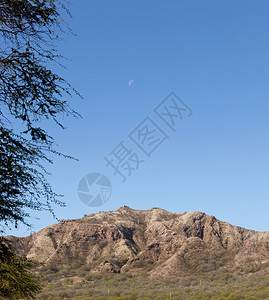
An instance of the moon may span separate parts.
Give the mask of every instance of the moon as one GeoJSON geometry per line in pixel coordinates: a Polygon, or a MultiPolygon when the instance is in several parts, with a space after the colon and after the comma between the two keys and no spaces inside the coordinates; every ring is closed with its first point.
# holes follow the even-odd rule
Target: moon
{"type": "Polygon", "coordinates": [[[128,83],[129,86],[132,86],[134,82],[134,80],[130,80],[128,83]]]}

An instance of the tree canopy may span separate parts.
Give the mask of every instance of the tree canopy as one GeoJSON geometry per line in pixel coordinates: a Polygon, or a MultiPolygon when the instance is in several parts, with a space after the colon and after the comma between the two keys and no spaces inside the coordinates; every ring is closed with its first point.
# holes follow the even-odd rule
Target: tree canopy
{"type": "Polygon", "coordinates": [[[41,286],[39,280],[33,276],[31,269],[31,264],[26,260],[20,258],[10,250],[10,245],[8,246],[6,241],[1,239],[0,242],[0,295],[1,299],[33,299],[36,293],[41,292],[41,286]]]}
{"type": "MultiPolygon", "coordinates": [[[[65,32],[70,31],[62,19],[65,12],[70,16],[69,12],[60,0],[1,0],[0,5],[0,227],[0,232],[4,232],[5,228],[13,224],[16,228],[20,222],[28,225],[29,210],[48,210],[53,214],[52,203],[63,205],[47,180],[47,174],[44,162],[52,163],[50,153],[70,157],[55,151],[54,146],[54,140],[42,125],[42,120],[52,121],[64,129],[58,118],[63,115],[80,116],[69,105],[69,99],[75,94],[79,95],[64,79],[53,70],[61,57],[56,50],[56,43],[65,32]]],[[[38,280],[33,276],[28,262],[18,256],[13,252],[7,239],[0,238],[0,297],[9,299],[32,298],[39,292],[41,287],[38,280]]]]}
{"type": "Polygon", "coordinates": [[[51,120],[63,128],[63,124],[57,119],[64,114],[78,117],[79,115],[69,105],[69,98],[78,93],[62,77],[53,71],[53,65],[58,64],[61,57],[56,49],[56,42],[63,35],[69,31],[67,24],[63,21],[63,13],[70,15],[63,3],[57,0],[1,0],[0,5],[0,163],[0,218],[2,227],[12,224],[17,226],[19,222],[27,224],[28,209],[53,211],[51,204],[56,203],[63,205],[58,196],[52,189],[47,179],[47,173],[44,167],[44,162],[52,163],[52,159],[48,158],[49,153],[66,156],[54,150],[54,140],[42,125],[42,119],[51,120]],[[14,121],[17,126],[12,126],[14,121]]]}

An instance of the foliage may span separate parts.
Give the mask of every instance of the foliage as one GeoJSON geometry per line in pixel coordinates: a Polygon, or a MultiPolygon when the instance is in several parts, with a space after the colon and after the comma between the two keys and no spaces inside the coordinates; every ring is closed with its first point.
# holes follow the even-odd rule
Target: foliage
{"type": "Polygon", "coordinates": [[[121,299],[185,299],[189,300],[192,299],[215,299],[219,300],[238,299],[269,299],[269,275],[264,275],[254,274],[250,276],[245,276],[232,274],[224,270],[212,271],[202,274],[163,280],[152,280],[144,274],[116,273],[118,274],[102,274],[90,273],[86,266],[82,266],[78,269],[72,269],[71,273],[68,266],[54,274],[51,280],[51,274],[48,269],[43,269],[39,272],[45,287],[38,299],[82,299],[86,300],[95,299],[108,299],[112,300],[121,299]],[[65,280],[67,274],[69,281],[65,280]],[[82,272],[82,270],[88,270],[88,272],[82,272]]]}
{"type": "MultiPolygon", "coordinates": [[[[69,105],[68,100],[74,94],[79,94],[60,75],[56,74],[53,70],[61,57],[55,49],[55,42],[66,32],[68,27],[63,21],[63,12],[70,14],[60,0],[0,0],[0,7],[0,218],[1,234],[7,226],[14,224],[16,228],[20,222],[29,225],[27,219],[29,215],[28,210],[47,210],[53,214],[52,203],[63,205],[47,180],[47,172],[44,165],[48,163],[52,163],[51,154],[70,157],[59,152],[54,149],[54,140],[40,123],[44,120],[52,121],[63,129],[64,127],[59,121],[59,117],[64,115],[79,116],[69,105]]],[[[39,282],[30,271],[28,262],[16,256],[10,249],[9,245],[1,239],[0,244],[0,297],[9,299],[32,298],[40,289],[39,282]]]]}
{"type": "Polygon", "coordinates": [[[1,41],[0,52],[0,153],[1,157],[0,174],[0,219],[3,225],[13,224],[17,226],[19,222],[27,223],[27,209],[42,210],[48,210],[53,213],[51,203],[63,205],[58,196],[52,189],[46,178],[47,174],[43,163],[52,163],[50,153],[70,157],[57,152],[54,148],[54,140],[40,123],[43,120],[52,121],[64,128],[59,121],[59,116],[65,115],[80,116],[69,107],[68,100],[72,95],[77,93],[64,79],[52,70],[60,57],[54,47],[60,33],[67,32],[67,25],[63,23],[62,18],[63,11],[69,13],[65,7],[57,0],[1,0],[0,5],[0,37],[1,41]],[[16,122],[15,130],[12,122],[16,122]]]}
{"type": "Polygon", "coordinates": [[[34,277],[31,271],[29,262],[22,259],[15,255],[9,248],[6,241],[2,239],[0,241],[0,295],[1,299],[14,299],[25,298],[30,299],[34,298],[34,295],[41,290],[41,286],[38,279],[34,277]]]}

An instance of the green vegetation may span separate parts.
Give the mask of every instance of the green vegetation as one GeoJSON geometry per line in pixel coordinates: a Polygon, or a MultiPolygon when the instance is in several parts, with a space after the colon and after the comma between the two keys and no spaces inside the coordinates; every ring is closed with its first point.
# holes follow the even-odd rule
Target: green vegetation
{"type": "Polygon", "coordinates": [[[2,239],[0,241],[0,299],[16,299],[23,298],[32,299],[36,293],[40,292],[41,288],[41,285],[38,279],[34,277],[30,269],[30,263],[22,259],[17,256],[7,247],[7,243],[2,239]]]}
{"type": "MultiPolygon", "coordinates": [[[[48,173],[45,166],[52,161],[52,155],[72,158],[56,150],[53,138],[46,129],[46,125],[40,121],[53,123],[64,128],[60,121],[63,115],[80,116],[69,105],[68,101],[72,95],[79,94],[62,77],[54,72],[55,64],[59,64],[60,55],[55,49],[57,40],[70,31],[63,18],[71,15],[60,0],[0,0],[0,37],[1,41],[0,54],[0,148],[0,233],[4,234],[7,228],[13,226],[17,227],[21,224],[29,225],[27,220],[31,215],[31,210],[44,211],[50,211],[55,218],[52,205],[65,205],[60,200],[60,196],[54,192],[47,178],[48,173]]],[[[9,244],[1,238],[0,243],[0,299],[6,299],[33,298],[35,293],[39,292],[40,288],[38,281],[29,270],[28,263],[13,253],[9,244]]]]}
{"type": "Polygon", "coordinates": [[[254,299],[269,299],[269,276],[263,275],[253,274],[249,276],[235,275],[225,272],[214,271],[199,275],[167,280],[153,280],[148,277],[142,272],[136,275],[128,273],[114,274],[90,274],[90,269],[86,266],[81,266],[75,270],[72,266],[68,266],[60,270],[52,272],[49,267],[44,268],[40,273],[44,287],[43,292],[39,295],[38,299],[75,299],[79,300],[98,299],[107,299],[111,300],[128,299],[138,299],[142,300],[151,299],[210,299],[219,300],[254,299]]]}
{"type": "Polygon", "coordinates": [[[27,220],[30,215],[29,210],[49,211],[54,215],[52,204],[64,205],[47,180],[48,173],[44,165],[51,163],[53,155],[72,158],[56,151],[53,137],[46,130],[43,120],[64,128],[60,121],[63,115],[80,116],[69,105],[68,101],[72,95],[78,94],[61,76],[53,72],[54,67],[59,61],[60,54],[54,49],[56,41],[60,39],[59,32],[63,35],[69,32],[68,26],[64,23],[63,18],[70,13],[59,0],[1,0],[0,5],[0,36],[2,43],[0,50],[0,68],[1,72],[0,81],[0,151],[1,155],[0,176],[0,225],[4,227],[13,224],[17,226],[21,223],[28,224],[27,220]],[[16,127],[11,123],[16,119],[16,127]]]}

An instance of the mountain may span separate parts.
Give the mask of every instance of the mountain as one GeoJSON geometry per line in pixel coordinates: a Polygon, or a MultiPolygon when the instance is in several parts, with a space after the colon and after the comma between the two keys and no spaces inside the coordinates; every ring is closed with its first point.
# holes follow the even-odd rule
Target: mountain
{"type": "Polygon", "coordinates": [[[75,262],[88,266],[90,273],[125,273],[138,274],[145,271],[149,277],[155,279],[169,279],[219,270],[236,274],[244,274],[256,272],[260,274],[268,274],[269,268],[269,232],[258,232],[231,225],[225,222],[220,221],[214,217],[201,212],[172,213],[159,208],[155,208],[148,210],[135,210],[123,205],[118,210],[86,215],[82,219],[64,220],[59,223],[47,227],[27,237],[21,237],[7,236],[13,241],[14,249],[18,254],[38,263],[42,266],[51,265],[64,267],[75,262]]]}

